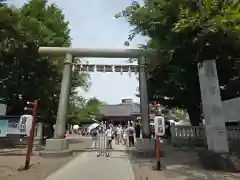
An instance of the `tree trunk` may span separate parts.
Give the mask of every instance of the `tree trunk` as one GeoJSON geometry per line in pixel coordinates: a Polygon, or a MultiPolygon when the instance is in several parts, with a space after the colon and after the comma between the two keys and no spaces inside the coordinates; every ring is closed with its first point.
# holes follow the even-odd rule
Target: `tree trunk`
{"type": "Polygon", "coordinates": [[[194,126],[199,126],[199,124],[201,121],[201,111],[199,107],[195,105],[191,105],[193,106],[189,106],[187,109],[189,115],[190,121],[193,127],[194,126]]]}

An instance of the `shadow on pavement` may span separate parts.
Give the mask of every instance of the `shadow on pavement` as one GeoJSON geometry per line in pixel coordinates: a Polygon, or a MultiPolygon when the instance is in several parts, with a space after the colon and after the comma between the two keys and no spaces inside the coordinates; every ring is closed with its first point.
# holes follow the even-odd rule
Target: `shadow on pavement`
{"type": "MultiPolygon", "coordinates": [[[[163,147],[164,157],[161,157],[161,163],[162,171],[160,171],[164,173],[166,179],[170,180],[177,178],[187,180],[229,180],[240,179],[240,175],[236,173],[229,173],[221,171],[217,171],[207,170],[203,168],[199,160],[198,151],[194,149],[180,150],[174,147],[168,145],[163,147]]],[[[136,171],[144,171],[151,176],[155,176],[152,174],[158,174],[159,177],[161,175],[153,171],[152,167],[156,165],[156,157],[146,157],[134,156],[128,153],[131,162],[134,170],[136,174],[142,173],[136,171]]]]}
{"type": "Polygon", "coordinates": [[[78,152],[93,151],[91,147],[92,143],[91,139],[89,138],[84,138],[86,137],[82,138],[81,137],[77,138],[68,138],[69,148],[73,150],[73,152],[78,152]]]}

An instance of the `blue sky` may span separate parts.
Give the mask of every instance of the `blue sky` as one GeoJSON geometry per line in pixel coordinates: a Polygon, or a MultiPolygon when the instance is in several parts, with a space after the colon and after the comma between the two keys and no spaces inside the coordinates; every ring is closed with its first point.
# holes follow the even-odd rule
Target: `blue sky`
{"type": "MultiPolygon", "coordinates": [[[[97,48],[124,48],[124,41],[126,40],[131,29],[125,19],[115,19],[114,15],[119,12],[132,2],[132,0],[50,0],[47,2],[57,4],[63,11],[67,20],[70,22],[71,35],[72,41],[72,47],[97,48]]],[[[87,98],[92,97],[96,97],[110,104],[119,103],[122,98],[132,98],[135,102],[139,102],[139,99],[135,95],[138,82],[134,73],[130,79],[128,74],[122,75],[115,73],[91,73],[91,79],[92,85],[88,93],[79,90],[79,94],[83,95],[87,98]]],[[[97,64],[127,64],[127,59],[114,59],[92,58],[86,58],[90,63],[97,64]]],[[[142,44],[146,42],[147,39],[139,36],[132,42],[128,48],[134,48],[138,46],[138,44],[142,44]]],[[[10,3],[16,6],[21,6],[27,0],[9,0],[10,3]]]]}

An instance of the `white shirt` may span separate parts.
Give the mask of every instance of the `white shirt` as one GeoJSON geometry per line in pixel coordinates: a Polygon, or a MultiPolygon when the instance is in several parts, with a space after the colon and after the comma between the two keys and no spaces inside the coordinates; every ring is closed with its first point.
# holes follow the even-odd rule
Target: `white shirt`
{"type": "Polygon", "coordinates": [[[107,137],[110,138],[111,136],[111,139],[113,134],[112,129],[107,129],[106,132],[105,132],[107,137]]]}
{"type": "Polygon", "coordinates": [[[124,135],[128,135],[128,129],[126,127],[123,132],[124,135]]]}
{"type": "Polygon", "coordinates": [[[122,134],[122,127],[117,127],[117,133],[118,135],[122,134]]]}

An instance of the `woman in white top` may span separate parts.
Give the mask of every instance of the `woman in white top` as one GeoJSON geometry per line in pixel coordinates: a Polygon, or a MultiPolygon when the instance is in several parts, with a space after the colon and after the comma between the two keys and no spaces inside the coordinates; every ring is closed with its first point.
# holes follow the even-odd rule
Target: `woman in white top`
{"type": "Polygon", "coordinates": [[[128,135],[128,128],[126,127],[124,127],[123,134],[123,144],[126,145],[127,145],[128,135]]]}
{"type": "Polygon", "coordinates": [[[110,150],[112,148],[112,144],[113,132],[112,128],[108,127],[107,128],[107,129],[105,133],[106,133],[107,141],[107,145],[110,150]]]}
{"type": "Polygon", "coordinates": [[[117,130],[116,128],[117,133],[116,131],[117,135],[116,140],[116,144],[119,144],[121,141],[122,129],[121,125],[118,125],[117,130]]]}

